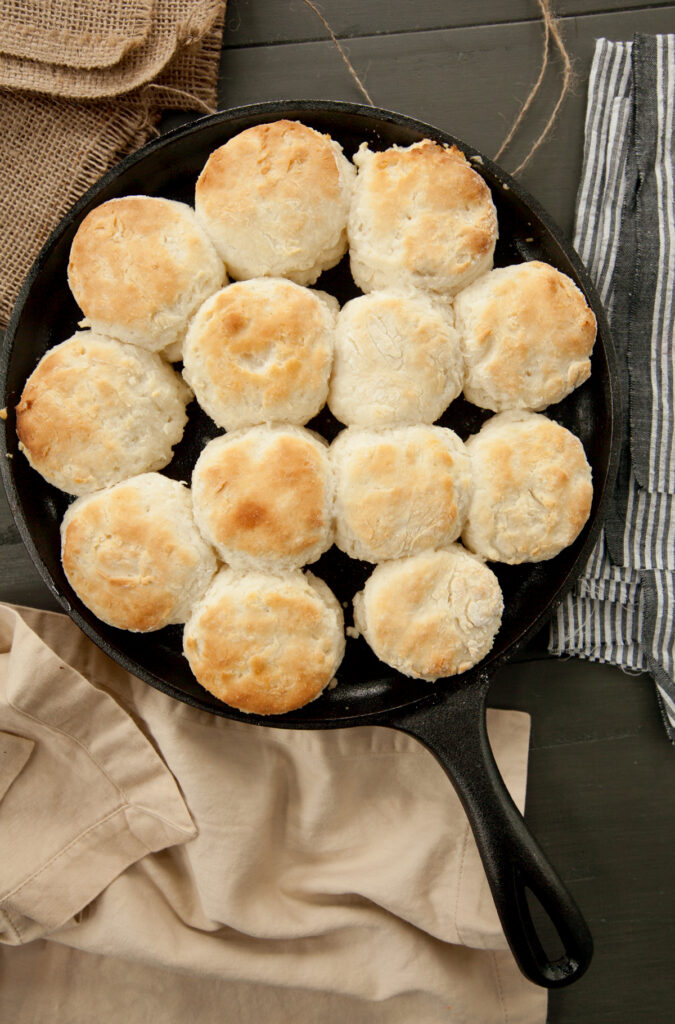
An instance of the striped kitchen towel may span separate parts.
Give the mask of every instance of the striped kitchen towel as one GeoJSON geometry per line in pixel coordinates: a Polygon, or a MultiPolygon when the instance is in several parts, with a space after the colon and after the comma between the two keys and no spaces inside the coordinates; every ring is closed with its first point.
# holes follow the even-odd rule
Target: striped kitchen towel
{"type": "Polygon", "coordinates": [[[592,275],[609,316],[621,374],[626,408],[618,481],[604,529],[581,578],[557,609],[551,625],[550,652],[617,664],[627,669],[652,672],[667,733],[675,742],[675,343],[673,322],[675,270],[675,35],[638,36],[631,42],[597,41],[589,84],[582,178],[577,199],[575,245],[592,275]]]}

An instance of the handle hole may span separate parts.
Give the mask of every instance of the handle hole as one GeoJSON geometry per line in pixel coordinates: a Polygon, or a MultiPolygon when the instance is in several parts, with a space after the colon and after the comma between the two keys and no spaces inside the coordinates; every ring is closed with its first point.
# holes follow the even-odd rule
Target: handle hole
{"type": "Polygon", "coordinates": [[[525,893],[528,909],[531,916],[535,931],[549,964],[554,964],[566,957],[566,950],[562,939],[550,916],[536,895],[529,887],[525,886],[525,893]]]}

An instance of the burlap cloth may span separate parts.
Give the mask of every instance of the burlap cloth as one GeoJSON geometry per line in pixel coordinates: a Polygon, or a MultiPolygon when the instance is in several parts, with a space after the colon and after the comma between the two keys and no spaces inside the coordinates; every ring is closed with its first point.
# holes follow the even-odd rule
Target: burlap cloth
{"type": "MultiPolygon", "coordinates": [[[[21,59],[0,51],[0,86],[25,89],[64,97],[86,99],[115,96],[146,83],[164,70],[178,49],[200,39],[213,26],[225,5],[219,0],[154,0],[150,13],[150,21],[145,38],[133,43],[114,65],[99,67],[90,67],[87,74],[82,74],[82,68],[60,58],[58,46],[55,42],[54,52],[47,61],[21,59]]],[[[108,12],[107,3],[98,3],[97,8],[105,22],[108,12]]],[[[71,0],[71,6],[81,7],[79,1],[71,0]]],[[[26,0],[18,0],[18,6],[23,6],[26,0]]],[[[82,10],[86,10],[91,5],[85,4],[82,10]]],[[[59,0],[50,0],[55,6],[59,0]]]]}
{"type": "Polygon", "coordinates": [[[97,0],[42,0],[38,3],[33,0],[0,0],[0,20],[2,44],[2,57],[11,56],[36,62],[86,68],[105,67],[115,64],[130,50],[141,45],[149,36],[155,0],[106,0],[105,4],[97,0]]]}
{"type": "MultiPolygon", "coordinates": [[[[452,787],[431,755],[411,738],[383,727],[311,732],[265,729],[220,719],[176,702],[129,675],[86,639],[68,618],[54,613],[0,606],[0,942],[0,1021],[146,1024],[149,1020],[214,1022],[435,1024],[544,1024],[547,993],[523,979],[507,950],[468,823],[452,787]]],[[[495,754],[508,787],[522,809],[525,791],[529,720],[522,712],[492,711],[488,723],[495,754]]]]}
{"type": "Polygon", "coordinates": [[[0,0],[0,84],[12,88],[0,88],[0,223],[0,327],[5,327],[22,282],[41,247],[62,216],[90,185],[126,154],[138,148],[154,134],[161,110],[171,108],[204,112],[217,106],[216,86],[226,0],[162,0],[103,3],[84,0],[52,0],[40,5],[23,0],[0,0]]]}

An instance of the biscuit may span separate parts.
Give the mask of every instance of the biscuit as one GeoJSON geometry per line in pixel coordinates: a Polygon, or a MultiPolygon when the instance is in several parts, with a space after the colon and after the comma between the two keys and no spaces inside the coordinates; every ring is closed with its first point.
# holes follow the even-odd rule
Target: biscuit
{"type": "Polygon", "coordinates": [[[173,623],[185,623],[195,602],[202,597],[216,571],[216,556],[203,539],[193,519],[190,493],[184,485],[156,473],[147,473],[78,499],[68,508],[61,526],[63,568],[71,585],[84,604],[100,619],[117,628],[142,632],[156,630],[173,623]]]}
{"type": "Polygon", "coordinates": [[[237,135],[211,154],[197,181],[195,203],[197,215],[214,242],[232,277],[242,279],[264,276],[287,277],[299,284],[313,284],[322,272],[338,263],[347,248],[346,223],[356,171],[337,142],[297,121],[280,120],[250,128],[237,135]]]}
{"type": "Polygon", "coordinates": [[[181,338],[162,349],[159,354],[169,363],[174,363],[182,361],[183,339],[181,338]]]}
{"type": "Polygon", "coordinates": [[[339,312],[335,340],[335,354],[327,404],[335,417],[345,424],[378,427],[396,424],[431,423],[440,417],[450,403],[460,394],[463,384],[463,359],[458,333],[454,330],[452,309],[441,308],[422,293],[384,290],[350,300],[339,312]]]}
{"type": "Polygon", "coordinates": [[[583,295],[571,279],[548,264],[532,261],[494,270],[458,294],[454,304],[457,328],[461,336],[466,362],[465,397],[474,404],[493,411],[512,409],[541,410],[561,400],[590,376],[590,358],[596,335],[596,320],[583,295]]]}
{"type": "Polygon", "coordinates": [[[407,147],[394,146],[382,152],[372,152],[364,142],[353,159],[358,171],[348,223],[351,268],[355,283],[365,292],[392,287],[412,287],[446,296],[453,295],[491,267],[497,235],[497,215],[488,186],[456,146],[443,146],[429,140],[424,140],[407,147]]]}
{"type": "Polygon", "coordinates": [[[184,635],[184,653],[198,682],[220,700],[244,712],[261,715],[280,714],[299,708],[316,698],[332,680],[343,657],[345,645],[342,609],[328,586],[309,572],[278,575],[222,569],[186,624],[184,635]]]}
{"type": "Polygon", "coordinates": [[[450,430],[442,427],[421,425],[378,430],[351,427],[339,434],[331,446],[331,459],[335,468],[336,492],[336,545],[352,557],[373,563],[398,558],[430,548],[447,546],[459,537],[468,509],[472,485],[470,460],[459,437],[450,430]]]}
{"type": "Polygon", "coordinates": [[[230,285],[207,300],[193,320],[184,344],[183,372],[200,405],[218,425],[228,430],[264,423],[285,422],[300,425],[312,418],[325,403],[333,355],[337,302],[325,293],[313,291],[282,279],[257,279],[230,285]]]}
{"type": "Polygon", "coordinates": [[[468,548],[489,560],[509,563],[536,562],[552,558],[575,540],[589,517],[593,495],[591,472],[580,440],[564,427],[542,415],[528,412],[510,411],[493,416],[466,444],[473,466],[475,486],[462,539],[468,548]]]}
{"type": "Polygon", "coordinates": [[[226,563],[233,567],[278,571],[290,570],[315,561],[333,544],[333,520],[334,486],[326,441],[303,428],[290,426],[272,428],[262,426],[226,434],[207,443],[196,464],[192,478],[192,492],[196,520],[205,537],[211,542],[226,563]]]}
{"type": "Polygon", "coordinates": [[[158,197],[131,196],[109,200],[92,210],[81,223],[71,246],[68,270],[68,280],[75,299],[86,316],[80,325],[152,351],[159,351],[181,341],[188,321],[203,301],[226,282],[224,266],[208,236],[199,224],[191,207],[186,204],[158,197]]]}
{"type": "Polygon", "coordinates": [[[356,626],[379,659],[405,675],[430,681],[464,672],[482,660],[491,649],[501,622],[503,600],[497,576],[479,559],[455,543],[447,549],[423,552],[412,557],[379,564],[354,599],[354,618],[356,626]]]}
{"type": "Polygon", "coordinates": [[[187,419],[185,409],[191,395],[181,377],[157,355],[89,331],[83,331],[46,352],[27,381],[16,411],[19,446],[31,464],[49,483],[71,494],[82,495],[144,472],[160,469],[171,461],[173,446],[181,439],[187,419]]]}

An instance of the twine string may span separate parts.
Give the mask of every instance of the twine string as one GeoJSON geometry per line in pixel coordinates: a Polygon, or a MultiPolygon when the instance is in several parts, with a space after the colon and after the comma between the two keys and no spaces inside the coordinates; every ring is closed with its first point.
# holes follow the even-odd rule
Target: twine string
{"type": "MultiPolygon", "coordinates": [[[[559,111],[571,85],[573,75],[571,59],[563,41],[560,31],[558,18],[552,13],[549,0],[538,0],[545,25],[545,48],[547,53],[549,46],[549,37],[553,38],[563,62],[563,80],[560,92],[554,107],[545,125],[523,160],[511,173],[514,177],[521,172],[530,161],[547,136],[557,118],[559,111]]],[[[538,79],[526,101],[528,107],[540,84],[538,79]]],[[[516,118],[516,123],[520,119],[516,118]]]]}
{"type": "Polygon", "coordinates": [[[544,19],[544,39],[541,68],[537,79],[525,101],[511,128],[493,159],[497,161],[509,144],[538,92],[543,80],[548,64],[550,33],[550,19],[546,16],[548,4],[548,0],[537,0],[544,19]]]}
{"type": "Polygon", "coordinates": [[[336,47],[352,78],[370,106],[375,106],[375,105],[366,88],[348,58],[334,32],[327,20],[317,6],[310,0],[304,0],[304,2],[314,13],[319,19],[327,31],[332,41],[336,47]]]}
{"type": "MultiPolygon", "coordinates": [[[[512,173],[515,177],[525,168],[547,136],[556,120],[563,102],[571,86],[573,75],[571,60],[560,33],[558,18],[552,12],[549,0],[537,0],[544,24],[544,34],[541,65],[538,76],[511,127],[494,158],[498,159],[510,144],[537,94],[543,81],[549,62],[550,42],[552,38],[563,60],[563,80],[560,92],[552,112],[539,135],[530,148],[524,159],[512,173]]],[[[347,68],[352,78],[369,105],[375,106],[374,102],[344,51],[333,30],[323,14],[312,0],[303,0],[306,6],[311,9],[324,26],[347,68]]]]}
{"type": "Polygon", "coordinates": [[[157,90],[161,93],[188,100],[190,105],[190,109],[199,109],[208,114],[214,114],[218,111],[200,98],[190,92],[172,86],[164,85],[160,83],[150,82],[145,85],[144,90],[157,90]]]}

